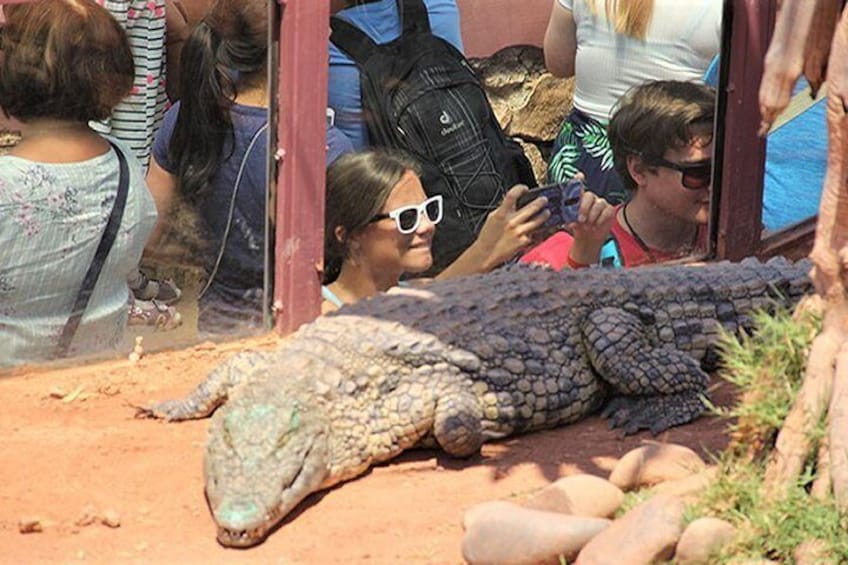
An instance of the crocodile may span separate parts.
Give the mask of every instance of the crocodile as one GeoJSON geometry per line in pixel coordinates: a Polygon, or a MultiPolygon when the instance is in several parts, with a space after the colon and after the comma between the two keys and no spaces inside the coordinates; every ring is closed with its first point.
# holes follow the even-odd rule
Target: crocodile
{"type": "Polygon", "coordinates": [[[695,420],[703,411],[710,370],[716,360],[715,345],[722,329],[731,332],[752,330],[752,312],[792,304],[811,289],[808,261],[793,263],[781,258],[762,263],[752,259],[695,266],[680,265],[556,272],[546,268],[515,264],[487,274],[440,281],[366,299],[304,325],[272,351],[242,351],[215,368],[186,398],[152,404],[140,409],[139,415],[176,421],[212,415],[204,461],[205,491],[222,546],[247,547],[261,542],[305,496],[365,473],[369,467],[417,446],[438,446],[453,456],[464,457],[477,453],[484,441],[574,422],[601,409],[611,425],[628,434],[647,429],[654,433],[695,420]]]}

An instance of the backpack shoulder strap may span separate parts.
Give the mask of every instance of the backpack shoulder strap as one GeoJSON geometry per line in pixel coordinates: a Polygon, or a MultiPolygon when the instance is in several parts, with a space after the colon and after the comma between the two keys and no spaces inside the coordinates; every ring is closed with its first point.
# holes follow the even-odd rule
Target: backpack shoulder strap
{"type": "Polygon", "coordinates": [[[354,60],[358,65],[363,65],[378,46],[368,35],[352,24],[336,16],[330,18],[331,33],[330,41],[354,60]]]}
{"type": "Polygon", "coordinates": [[[431,33],[429,18],[426,6],[422,0],[398,0],[398,7],[403,27],[403,34],[416,32],[431,33]]]}

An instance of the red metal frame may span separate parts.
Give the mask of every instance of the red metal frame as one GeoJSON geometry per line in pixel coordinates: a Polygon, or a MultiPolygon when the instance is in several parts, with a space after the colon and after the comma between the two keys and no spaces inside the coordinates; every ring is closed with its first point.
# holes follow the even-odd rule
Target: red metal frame
{"type": "Polygon", "coordinates": [[[719,140],[722,162],[717,185],[718,199],[718,217],[716,249],[716,257],[738,260],[756,253],[761,241],[762,190],[766,147],[765,140],[757,136],[760,122],[758,95],[760,79],[763,71],[763,59],[767,49],[776,10],[776,0],[728,0],[732,12],[725,11],[725,25],[730,24],[730,37],[729,56],[723,53],[722,85],[726,102],[724,116],[718,116],[725,126],[723,140],[719,140]]]}
{"type": "Polygon", "coordinates": [[[312,0],[290,0],[281,2],[284,12],[280,29],[279,56],[279,86],[277,90],[278,118],[277,128],[278,160],[275,242],[273,310],[276,330],[284,335],[319,315],[321,302],[320,287],[316,266],[322,259],[326,144],[326,123],[329,2],[312,0]]]}
{"type": "Polygon", "coordinates": [[[725,132],[717,141],[716,152],[723,157],[716,181],[718,216],[716,235],[716,258],[737,260],[754,255],[764,258],[780,254],[795,259],[808,255],[815,233],[816,217],[809,218],[789,228],[763,236],[761,219],[762,214],[764,167],[767,142],[756,135],[760,121],[758,93],[763,70],[763,62],[772,33],[778,4],[777,0],[726,0],[725,21],[730,27],[729,45],[724,45],[723,53],[728,52],[730,57],[723,57],[722,80],[723,90],[720,94],[720,129],[725,132]]]}

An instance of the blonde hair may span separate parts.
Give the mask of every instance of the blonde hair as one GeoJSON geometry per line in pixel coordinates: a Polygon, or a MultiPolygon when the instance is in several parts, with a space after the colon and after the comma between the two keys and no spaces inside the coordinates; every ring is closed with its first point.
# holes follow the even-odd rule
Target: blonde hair
{"type": "MultiPolygon", "coordinates": [[[[654,4],[654,0],[604,0],[604,8],[607,20],[613,23],[615,31],[641,40],[645,39],[647,29],[652,17],[654,4]]],[[[585,0],[593,14],[598,15],[598,10],[595,0],[585,0]]]]}

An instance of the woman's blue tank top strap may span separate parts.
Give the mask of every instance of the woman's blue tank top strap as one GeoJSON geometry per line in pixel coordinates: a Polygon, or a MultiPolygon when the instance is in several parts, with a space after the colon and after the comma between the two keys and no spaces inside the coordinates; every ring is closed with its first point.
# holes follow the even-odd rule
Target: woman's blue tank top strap
{"type": "Polygon", "coordinates": [[[342,307],[344,304],[326,285],[322,285],[322,298],[330,302],[338,307],[342,307]]]}

